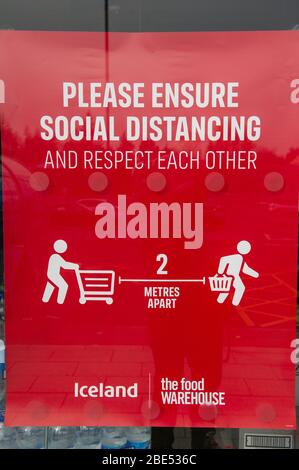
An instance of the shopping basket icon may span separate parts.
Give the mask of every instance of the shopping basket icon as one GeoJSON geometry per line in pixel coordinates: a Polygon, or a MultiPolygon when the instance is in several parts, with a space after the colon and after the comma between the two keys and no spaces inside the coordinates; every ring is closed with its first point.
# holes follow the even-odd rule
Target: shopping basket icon
{"type": "Polygon", "coordinates": [[[96,301],[104,301],[109,305],[113,303],[113,298],[115,283],[115,271],[91,270],[76,270],[77,275],[77,279],[79,287],[80,293],[80,297],[79,301],[81,304],[85,304],[87,300],[96,301]]]}
{"type": "Polygon", "coordinates": [[[217,273],[214,277],[209,277],[210,289],[215,292],[229,292],[232,282],[233,278],[229,276],[223,275],[219,276],[217,273]]]}

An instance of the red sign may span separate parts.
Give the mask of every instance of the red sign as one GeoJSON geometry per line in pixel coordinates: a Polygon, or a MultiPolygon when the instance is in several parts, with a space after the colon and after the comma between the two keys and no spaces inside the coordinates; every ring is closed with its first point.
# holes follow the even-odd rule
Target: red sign
{"type": "Polygon", "coordinates": [[[1,123],[3,161],[5,296],[7,355],[7,398],[6,425],[132,425],[222,427],[295,428],[295,367],[290,358],[295,331],[298,188],[298,115],[299,87],[298,60],[299,38],[296,32],[181,33],[109,33],[109,50],[103,33],[14,32],[0,32],[0,77],[5,91],[1,123]]]}

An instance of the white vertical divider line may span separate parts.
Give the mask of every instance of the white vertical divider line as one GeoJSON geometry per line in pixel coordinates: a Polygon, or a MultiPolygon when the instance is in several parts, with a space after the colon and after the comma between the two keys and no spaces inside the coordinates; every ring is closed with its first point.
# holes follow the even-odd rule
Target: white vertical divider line
{"type": "Polygon", "coordinates": [[[150,411],[151,408],[151,374],[149,371],[149,394],[148,405],[150,411]]]}
{"type": "Polygon", "coordinates": [[[4,104],[5,102],[5,86],[4,81],[0,79],[0,104],[4,104]]]}

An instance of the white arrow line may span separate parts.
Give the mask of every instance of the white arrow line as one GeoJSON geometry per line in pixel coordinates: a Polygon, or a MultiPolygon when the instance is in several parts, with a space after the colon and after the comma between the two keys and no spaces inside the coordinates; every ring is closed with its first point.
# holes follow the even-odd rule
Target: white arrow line
{"type": "Polygon", "coordinates": [[[176,283],[180,282],[189,283],[201,283],[205,284],[205,276],[201,279],[167,279],[163,278],[147,279],[125,279],[120,277],[122,276],[119,276],[119,284],[123,283],[124,282],[137,282],[152,283],[152,282],[156,283],[165,282],[176,283]]]}

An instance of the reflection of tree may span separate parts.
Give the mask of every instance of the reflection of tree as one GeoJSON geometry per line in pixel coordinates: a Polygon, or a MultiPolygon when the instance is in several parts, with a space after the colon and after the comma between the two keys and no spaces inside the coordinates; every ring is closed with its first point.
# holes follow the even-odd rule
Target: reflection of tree
{"type": "MultiPolygon", "coordinates": [[[[279,155],[272,150],[254,143],[247,139],[243,141],[237,140],[233,142],[227,141],[210,142],[207,147],[206,151],[216,151],[222,150],[225,152],[254,151],[258,154],[257,167],[255,174],[257,178],[264,178],[267,173],[272,172],[278,172],[287,178],[289,184],[295,189],[295,182],[294,177],[298,179],[299,163],[299,148],[292,148],[285,154],[279,155]]],[[[239,196],[246,195],[246,193],[243,186],[242,173],[236,171],[234,179],[234,189],[238,189],[240,191],[239,196]]],[[[251,190],[256,190],[256,181],[252,179],[252,185],[251,190]]],[[[223,175],[233,175],[233,172],[225,171],[224,170],[223,175]]]]}
{"type": "MultiPolygon", "coordinates": [[[[88,150],[92,152],[110,150],[116,150],[124,152],[138,150],[142,152],[149,151],[152,153],[152,166],[151,171],[155,171],[158,151],[163,150],[167,156],[172,152],[181,151],[176,147],[176,143],[162,143],[149,140],[134,142],[128,141],[124,132],[118,143],[113,142],[97,141],[92,140],[74,141],[70,138],[64,141],[50,140],[52,141],[46,141],[41,138],[39,130],[32,131],[27,127],[22,133],[16,131],[6,122],[3,123],[3,133],[5,136],[5,151],[7,155],[27,167],[29,171],[40,171],[44,170],[44,162],[47,151],[57,151],[61,153],[67,153],[72,150],[77,152],[79,157],[82,156],[82,150],[88,150]],[[26,153],[30,150],[34,158],[27,158],[26,153]]],[[[209,142],[205,151],[201,150],[201,155],[203,155],[208,151],[215,151],[234,152],[256,150],[258,157],[256,175],[262,177],[268,172],[272,172],[276,171],[285,174],[287,169],[288,178],[292,180],[294,176],[298,176],[299,162],[299,148],[290,148],[288,152],[284,155],[278,155],[273,151],[247,140],[225,141],[209,142]],[[289,164],[295,171],[290,171],[289,164]],[[271,167],[268,166],[271,161],[271,167]]],[[[242,174],[235,172],[234,184],[235,188],[242,190],[242,174]]],[[[84,117],[89,117],[91,120],[91,126],[94,126],[96,116],[88,112],[84,117]]],[[[60,177],[64,177],[64,173],[55,168],[55,176],[58,182],[60,177]]],[[[68,192],[68,185],[64,184],[64,190],[68,192]]],[[[90,171],[97,171],[86,168],[87,176],[90,171]]],[[[194,148],[198,149],[198,143],[194,142],[194,148]]],[[[138,171],[137,175],[143,175],[145,172],[138,171]]],[[[123,171],[119,170],[119,175],[125,175],[123,171]]],[[[185,170],[184,174],[189,177],[189,172],[185,170]]],[[[136,173],[134,170],[130,173],[135,177],[136,173]]],[[[203,164],[202,171],[207,171],[203,164]]],[[[226,176],[230,176],[229,171],[226,171],[226,176]]]]}

